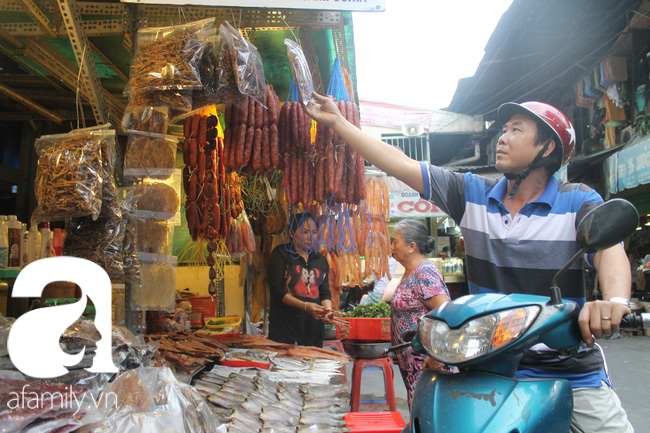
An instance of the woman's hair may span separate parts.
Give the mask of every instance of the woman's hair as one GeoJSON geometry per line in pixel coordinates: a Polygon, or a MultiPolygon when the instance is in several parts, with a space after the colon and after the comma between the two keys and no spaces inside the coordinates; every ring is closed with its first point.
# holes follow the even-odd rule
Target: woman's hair
{"type": "Polygon", "coordinates": [[[396,224],[394,231],[399,232],[405,242],[409,243],[414,242],[421,254],[427,254],[433,251],[436,245],[436,241],[434,237],[430,236],[428,230],[424,224],[416,220],[408,219],[404,219],[396,224]]]}
{"type": "Polygon", "coordinates": [[[289,235],[294,236],[297,231],[304,222],[308,220],[312,220],[316,224],[315,219],[312,214],[308,212],[301,213],[295,214],[290,217],[289,226],[289,235]]]}

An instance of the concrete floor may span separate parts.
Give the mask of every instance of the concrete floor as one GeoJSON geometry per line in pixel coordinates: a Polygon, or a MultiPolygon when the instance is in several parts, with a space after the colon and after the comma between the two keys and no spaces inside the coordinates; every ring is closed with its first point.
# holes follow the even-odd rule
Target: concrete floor
{"type": "MultiPolygon", "coordinates": [[[[647,412],[650,405],[650,337],[637,336],[597,341],[604,349],[612,382],[634,428],[636,433],[650,433],[650,417],[647,412]]],[[[375,400],[384,398],[384,383],[382,370],[366,369],[362,375],[361,394],[361,400],[375,400]]],[[[393,379],[395,391],[397,408],[406,423],[409,418],[409,412],[406,399],[406,390],[397,365],[394,365],[395,375],[393,379]]],[[[389,410],[386,404],[361,405],[360,411],[389,410]]],[[[352,362],[347,365],[348,387],[352,376],[352,362]]]]}

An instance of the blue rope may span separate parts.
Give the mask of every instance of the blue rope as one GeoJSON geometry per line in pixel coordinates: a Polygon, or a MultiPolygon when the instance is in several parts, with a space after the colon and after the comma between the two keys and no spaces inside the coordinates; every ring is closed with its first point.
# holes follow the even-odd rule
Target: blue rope
{"type": "Polygon", "coordinates": [[[328,86],[327,95],[332,95],[335,100],[351,101],[352,100],[347,89],[343,76],[340,61],[338,57],[334,61],[332,68],[330,80],[328,86]]]}

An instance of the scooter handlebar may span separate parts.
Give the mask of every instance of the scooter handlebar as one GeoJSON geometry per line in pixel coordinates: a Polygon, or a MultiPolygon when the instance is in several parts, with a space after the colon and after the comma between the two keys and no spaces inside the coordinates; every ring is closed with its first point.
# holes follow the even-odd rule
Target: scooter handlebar
{"type": "Polygon", "coordinates": [[[412,345],[412,342],[409,341],[409,342],[402,343],[394,346],[389,347],[385,349],[384,350],[384,354],[386,355],[391,352],[393,352],[412,345]]]}
{"type": "Polygon", "coordinates": [[[650,329],[650,313],[631,313],[624,316],[621,321],[621,328],[628,329],[650,329]]]}

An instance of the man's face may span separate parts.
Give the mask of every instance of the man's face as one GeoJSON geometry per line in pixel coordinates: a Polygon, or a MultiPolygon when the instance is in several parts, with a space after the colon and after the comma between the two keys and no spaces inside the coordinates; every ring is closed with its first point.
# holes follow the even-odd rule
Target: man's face
{"type": "Polygon", "coordinates": [[[496,162],[495,166],[500,172],[507,173],[518,173],[522,171],[529,165],[530,165],[539,151],[539,146],[535,145],[537,133],[537,125],[534,120],[527,116],[522,114],[516,114],[510,118],[503,128],[502,134],[498,142],[496,154],[496,162]]]}

